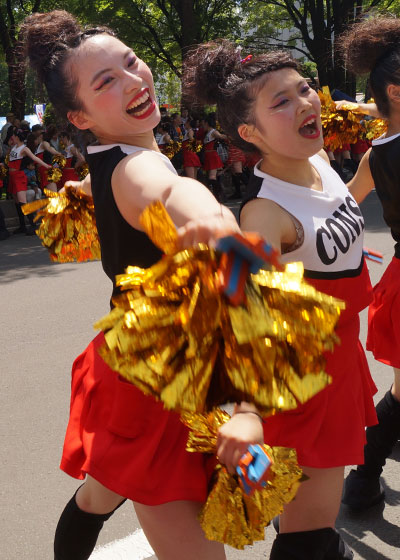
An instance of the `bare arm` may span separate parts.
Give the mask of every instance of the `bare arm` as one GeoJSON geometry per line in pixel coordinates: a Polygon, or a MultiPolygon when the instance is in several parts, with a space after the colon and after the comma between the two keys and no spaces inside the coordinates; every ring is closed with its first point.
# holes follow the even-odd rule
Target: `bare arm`
{"type": "Polygon", "coordinates": [[[212,134],[213,139],[221,140],[226,141],[228,139],[226,135],[219,132],[220,131],[214,130],[212,134]]]}
{"type": "Polygon", "coordinates": [[[369,158],[371,151],[371,147],[365,154],[362,159],[359,165],[357,172],[353,178],[346,184],[350,192],[355,199],[357,203],[362,202],[369,193],[375,186],[373,178],[370,169],[369,162],[369,158]]]}
{"type": "Polygon", "coordinates": [[[77,161],[75,167],[78,167],[84,163],[85,161],[84,157],[82,155],[75,145],[71,150],[72,154],[76,157],[77,161]]]}
{"type": "Polygon", "coordinates": [[[39,165],[43,166],[47,169],[51,168],[51,166],[47,164],[39,158],[34,155],[31,150],[27,147],[25,147],[21,152],[21,154],[28,156],[31,159],[36,163],[39,165]]]}
{"type": "Polygon", "coordinates": [[[229,209],[219,204],[209,190],[200,183],[192,179],[175,175],[156,153],[145,151],[124,158],[118,165],[113,173],[112,182],[113,193],[118,207],[125,220],[134,228],[141,230],[139,218],[142,211],[153,201],[159,200],[163,203],[175,224],[179,229],[178,233],[183,247],[187,247],[199,242],[208,242],[218,237],[226,231],[239,231],[235,218],[229,209]]]}
{"type": "Polygon", "coordinates": [[[49,142],[45,141],[43,141],[42,144],[45,150],[54,155],[62,155],[61,153],[56,150],[51,146],[49,142]]]}
{"type": "Polygon", "coordinates": [[[66,186],[74,187],[74,188],[83,190],[88,196],[92,196],[91,185],[91,179],[90,174],[87,174],[85,178],[81,181],[66,181],[63,188],[58,192],[62,192],[66,186]]]}
{"type": "Polygon", "coordinates": [[[355,103],[344,100],[336,101],[335,104],[337,109],[341,109],[344,106],[352,108],[354,110],[376,118],[384,118],[379,112],[376,103],[355,103]]]}
{"type": "Polygon", "coordinates": [[[269,243],[280,252],[282,244],[290,245],[295,242],[297,234],[292,218],[286,211],[274,202],[269,200],[260,198],[249,201],[244,207],[241,213],[240,220],[240,226],[243,231],[257,232],[269,243]]]}

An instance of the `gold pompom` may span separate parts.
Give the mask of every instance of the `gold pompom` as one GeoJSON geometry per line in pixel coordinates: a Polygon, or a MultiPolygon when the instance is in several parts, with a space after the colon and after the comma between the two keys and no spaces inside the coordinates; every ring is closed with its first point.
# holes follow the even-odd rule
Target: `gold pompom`
{"type": "Polygon", "coordinates": [[[285,270],[261,270],[258,274],[249,276],[245,289],[245,304],[233,307],[221,292],[219,280],[219,253],[204,244],[178,252],[176,229],[161,203],[154,203],[145,210],[141,225],[147,234],[166,254],[158,263],[147,269],[128,267],[125,274],[117,276],[116,281],[124,292],[113,299],[115,308],[94,326],[105,332],[105,344],[99,351],[109,366],[143,391],[161,400],[166,408],[178,411],[204,412],[227,402],[252,401],[266,416],[281,410],[290,410],[307,401],[330,382],[330,377],[325,373],[323,351],[332,350],[337,340],[334,329],[343,304],[333,298],[317,291],[303,280],[303,267],[299,263],[286,266],[285,270]]]}
{"type": "Polygon", "coordinates": [[[61,169],[63,169],[66,165],[67,161],[65,157],[64,156],[60,154],[57,154],[53,156],[52,161],[53,166],[58,167],[61,169]]]}
{"type": "MultiPolygon", "coordinates": [[[[269,479],[265,488],[257,490],[250,496],[245,493],[237,475],[230,475],[225,467],[218,463],[215,468],[212,479],[212,485],[206,501],[199,514],[199,518],[203,531],[208,539],[220,542],[239,549],[252,544],[256,541],[264,539],[264,530],[274,517],[281,513],[284,505],[292,501],[295,496],[302,479],[302,471],[298,464],[295,450],[287,448],[262,445],[272,460],[269,479]]],[[[207,414],[182,414],[182,420],[190,429],[187,447],[187,451],[213,454],[215,451],[218,429],[230,419],[229,415],[220,409],[215,409],[207,414]]]]}
{"type": "Polygon", "coordinates": [[[62,170],[57,167],[53,167],[47,170],[47,178],[49,182],[53,182],[56,183],[60,181],[62,177],[62,170]]]}
{"type": "Polygon", "coordinates": [[[100,246],[96,224],[94,210],[93,199],[82,191],[71,187],[65,187],[64,192],[56,193],[45,189],[45,193],[48,198],[32,202],[23,206],[24,215],[37,211],[34,221],[40,221],[40,225],[36,232],[42,243],[49,251],[51,260],[60,263],[66,262],[96,260],[101,259],[100,246]]]}

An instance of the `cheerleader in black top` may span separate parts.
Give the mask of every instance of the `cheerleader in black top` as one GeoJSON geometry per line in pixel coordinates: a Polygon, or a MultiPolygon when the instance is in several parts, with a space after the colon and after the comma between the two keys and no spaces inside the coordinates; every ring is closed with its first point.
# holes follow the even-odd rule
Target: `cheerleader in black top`
{"type": "MultiPolygon", "coordinates": [[[[207,188],[192,179],[179,177],[167,158],[159,152],[152,132],[160,119],[151,72],[144,62],[107,28],[82,29],[72,15],[60,10],[46,14],[34,14],[25,20],[23,31],[30,60],[46,87],[53,106],[79,129],[92,131],[99,144],[89,149],[88,161],[91,175],[81,185],[93,197],[104,271],[113,282],[115,294],[115,275],[122,273],[128,264],[147,268],[157,262],[162,255],[141,230],[139,215],[153,200],[161,200],[175,223],[182,248],[201,242],[209,243],[228,230],[239,230],[233,214],[219,205],[207,188]]],[[[70,415],[60,467],[72,476],[86,480],[67,505],[58,523],[54,544],[56,560],[83,560],[89,558],[102,525],[126,497],[132,500],[144,531],[159,560],[224,560],[225,556],[223,545],[206,540],[196,516],[207,496],[210,467],[208,459],[202,454],[185,452],[188,429],[181,423],[177,414],[164,410],[161,403],[145,395],[108,368],[96,351],[104,338],[99,334],[73,365],[70,415]]],[[[220,430],[217,449],[219,457],[232,473],[250,442],[263,442],[261,420],[254,414],[237,414],[220,430]]],[[[237,412],[254,412],[254,407],[242,402],[237,412]]]]}
{"type": "Polygon", "coordinates": [[[367,443],[364,449],[365,464],[351,471],[346,481],[343,502],[356,509],[364,509],[382,500],[384,495],[379,478],[386,460],[400,436],[400,224],[400,18],[376,17],[366,19],[352,27],[341,39],[347,68],[357,74],[369,74],[369,83],[376,104],[360,104],[360,109],[373,116],[379,116],[388,120],[388,130],[384,136],[372,142],[372,146],[362,159],[357,174],[348,184],[350,191],[358,202],[362,201],[374,186],[383,208],[383,216],[395,242],[393,258],[380,281],[374,288],[374,299],[369,308],[367,348],[373,352],[374,358],[394,368],[394,383],[376,407],[379,425],[367,429],[367,443]]]}

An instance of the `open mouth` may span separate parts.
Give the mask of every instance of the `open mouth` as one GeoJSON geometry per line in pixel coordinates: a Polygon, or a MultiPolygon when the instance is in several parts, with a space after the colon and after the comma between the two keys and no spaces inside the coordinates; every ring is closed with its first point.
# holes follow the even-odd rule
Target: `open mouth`
{"type": "Polygon", "coordinates": [[[299,130],[300,135],[306,138],[313,139],[319,137],[321,133],[315,116],[309,116],[303,123],[299,130]]]}
{"type": "Polygon", "coordinates": [[[148,87],[143,90],[131,100],[126,110],[129,115],[139,119],[145,118],[151,114],[155,108],[155,101],[151,99],[148,87]]]}

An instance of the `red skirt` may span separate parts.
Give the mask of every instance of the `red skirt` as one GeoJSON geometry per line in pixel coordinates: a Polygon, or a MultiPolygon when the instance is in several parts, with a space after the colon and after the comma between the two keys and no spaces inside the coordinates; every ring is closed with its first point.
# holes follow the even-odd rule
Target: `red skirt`
{"type": "Polygon", "coordinates": [[[60,468],[70,475],[81,480],[87,473],[109,489],[124,497],[146,505],[156,505],[178,500],[206,501],[208,485],[215,462],[214,457],[198,453],[188,453],[185,448],[189,430],[181,423],[178,414],[166,411],[161,403],[141,392],[109,368],[98,354],[97,349],[103,342],[104,338],[101,332],[73,363],[70,414],[60,468]]]}
{"type": "Polygon", "coordinates": [[[204,160],[203,169],[206,171],[217,169],[223,169],[223,163],[214,147],[214,142],[210,142],[205,145],[204,156],[204,160]]]}
{"type": "Polygon", "coordinates": [[[18,192],[27,190],[27,178],[24,172],[19,170],[12,171],[12,168],[10,168],[9,175],[8,192],[12,194],[16,194],[18,192]]]}
{"type": "Polygon", "coordinates": [[[66,181],[80,181],[79,175],[78,174],[74,168],[66,167],[62,170],[62,177],[60,181],[57,184],[59,188],[63,187],[66,181]]]}
{"type": "Polygon", "coordinates": [[[46,187],[49,182],[47,175],[47,168],[41,165],[38,166],[39,172],[40,182],[40,186],[42,189],[42,190],[46,187]]]}
{"type": "Polygon", "coordinates": [[[362,154],[368,151],[369,147],[369,145],[367,141],[359,138],[356,143],[352,144],[351,145],[351,153],[354,154],[362,154]]]}
{"type": "Polygon", "coordinates": [[[395,368],[400,368],[400,260],[396,256],[391,261],[378,284],[374,287],[373,296],[373,302],[370,304],[368,316],[368,326],[367,349],[372,352],[376,360],[382,362],[395,368]]]}
{"type": "Polygon", "coordinates": [[[229,153],[228,158],[226,162],[226,166],[228,166],[235,162],[241,162],[242,164],[246,163],[246,157],[243,151],[231,144],[229,144],[229,153]]]}
{"type": "Polygon", "coordinates": [[[201,167],[201,163],[197,153],[187,149],[183,149],[183,167],[197,167],[197,168],[201,167]]]}
{"type": "Polygon", "coordinates": [[[342,315],[336,330],[341,342],[332,352],[326,353],[326,370],[332,377],[332,383],[305,404],[292,411],[284,412],[266,419],[264,432],[266,444],[296,448],[299,465],[315,468],[329,468],[347,465],[362,464],[364,461],[365,427],[376,424],[377,420],[373,398],[376,388],[370,373],[365,354],[359,340],[359,319],[358,312],[369,303],[370,295],[368,272],[365,264],[360,277],[337,280],[308,280],[319,290],[336,296],[349,302],[347,309],[342,315]],[[347,293],[347,298],[342,296],[347,293]]]}

